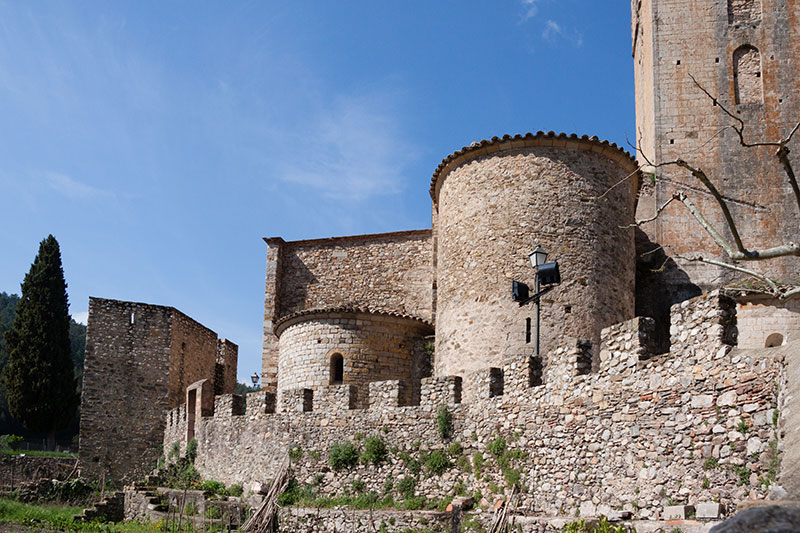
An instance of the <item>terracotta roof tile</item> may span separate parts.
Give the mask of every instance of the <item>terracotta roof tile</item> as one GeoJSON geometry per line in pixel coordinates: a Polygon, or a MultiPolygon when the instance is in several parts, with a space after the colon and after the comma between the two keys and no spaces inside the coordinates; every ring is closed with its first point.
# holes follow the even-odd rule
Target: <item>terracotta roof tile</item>
{"type": "Polygon", "coordinates": [[[444,158],[432,175],[430,186],[430,196],[436,202],[436,193],[437,181],[449,171],[449,165],[463,156],[470,154],[476,156],[486,153],[486,147],[492,147],[501,148],[497,145],[508,143],[510,149],[526,146],[552,146],[554,140],[564,141],[573,140],[593,145],[610,154],[616,154],[620,157],[630,162],[631,168],[638,168],[638,164],[635,158],[621,147],[605,140],[601,140],[596,136],[583,135],[549,132],[538,131],[536,134],[529,132],[523,135],[519,134],[513,135],[506,134],[501,137],[494,136],[489,140],[476,141],[454,152],[444,158]]]}

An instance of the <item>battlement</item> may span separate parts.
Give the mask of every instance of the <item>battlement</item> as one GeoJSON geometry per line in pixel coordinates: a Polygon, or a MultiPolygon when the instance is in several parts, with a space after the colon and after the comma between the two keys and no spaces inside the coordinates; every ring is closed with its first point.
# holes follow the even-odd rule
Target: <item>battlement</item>
{"type": "MultiPolygon", "coordinates": [[[[249,420],[303,416],[352,417],[377,418],[394,411],[416,411],[422,416],[435,412],[441,406],[456,406],[462,404],[462,393],[466,382],[472,391],[472,403],[507,402],[509,397],[524,397],[525,401],[547,405],[569,396],[589,385],[593,388],[612,387],[622,381],[672,382],[681,368],[718,365],[728,354],[736,341],[736,309],[734,301],[716,291],[673,306],[671,328],[672,344],[669,353],[655,354],[653,319],[638,317],[603,329],[601,337],[599,369],[592,371],[592,345],[590,341],[569,339],[540,359],[531,352],[506,357],[502,367],[492,367],[463,376],[438,376],[421,379],[419,401],[413,405],[407,405],[409,383],[405,380],[372,381],[363,386],[345,384],[281,390],[276,407],[276,394],[268,390],[248,394],[246,412],[241,397],[233,394],[212,396],[209,380],[201,380],[187,388],[187,405],[194,405],[198,418],[204,418],[206,425],[216,419],[245,418],[249,420]]],[[[168,413],[165,447],[178,436],[195,434],[190,426],[192,414],[182,405],[168,413]]]]}

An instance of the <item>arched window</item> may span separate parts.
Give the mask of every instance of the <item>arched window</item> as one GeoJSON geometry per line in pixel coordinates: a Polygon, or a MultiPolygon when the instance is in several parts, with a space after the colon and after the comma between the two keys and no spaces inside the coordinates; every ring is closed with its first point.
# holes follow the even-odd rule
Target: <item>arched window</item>
{"type": "Polygon", "coordinates": [[[344,363],[343,356],[337,353],[330,356],[330,384],[335,385],[342,384],[343,380],[344,363]]]}
{"type": "Polygon", "coordinates": [[[765,346],[766,348],[781,346],[784,339],[782,334],[778,333],[771,333],[767,338],[765,342],[765,346]]]}
{"type": "Polygon", "coordinates": [[[742,45],[733,53],[733,72],[734,78],[735,100],[735,104],[742,104],[763,103],[763,86],[760,54],[757,48],[750,45],[742,45]]]}

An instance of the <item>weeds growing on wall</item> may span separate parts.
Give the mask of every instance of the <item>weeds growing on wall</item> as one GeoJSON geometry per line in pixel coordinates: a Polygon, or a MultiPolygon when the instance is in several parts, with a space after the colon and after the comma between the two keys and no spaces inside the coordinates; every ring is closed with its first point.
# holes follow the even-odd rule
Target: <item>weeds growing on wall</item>
{"type": "Polygon", "coordinates": [[[329,465],[335,470],[340,470],[354,467],[358,463],[359,455],[357,447],[351,442],[347,441],[334,443],[329,450],[329,465]]]}
{"type": "Polygon", "coordinates": [[[440,437],[444,440],[449,439],[452,433],[452,415],[446,406],[443,405],[438,408],[437,415],[437,427],[440,437]]]}
{"type": "Polygon", "coordinates": [[[601,516],[598,521],[594,521],[578,520],[564,525],[562,529],[562,533],[636,533],[635,528],[629,527],[622,525],[611,525],[606,516],[601,516]]]}
{"type": "Polygon", "coordinates": [[[364,445],[364,451],[361,457],[364,463],[377,465],[385,461],[387,456],[386,446],[381,436],[374,435],[366,438],[364,445]]]}

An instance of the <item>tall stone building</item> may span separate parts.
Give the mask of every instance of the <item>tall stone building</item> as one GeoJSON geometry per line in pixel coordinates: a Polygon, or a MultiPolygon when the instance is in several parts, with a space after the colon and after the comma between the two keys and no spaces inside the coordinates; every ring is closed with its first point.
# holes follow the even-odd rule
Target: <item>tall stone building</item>
{"type": "Polygon", "coordinates": [[[163,438],[167,411],[185,403],[186,388],[193,383],[205,379],[210,381],[215,394],[229,394],[235,391],[238,347],[174,308],[155,305],[90,297],[82,397],[79,453],[82,475],[104,480],[115,486],[135,480],[153,469],[159,457],[159,445],[163,438]]]}
{"type": "MultiPolygon", "coordinates": [[[[719,103],[745,123],[744,136],[747,143],[778,140],[787,136],[800,117],[799,77],[800,59],[800,3],[795,0],[719,0],[699,2],[684,0],[632,0],[632,38],[636,91],[637,157],[644,166],[646,159],[655,164],[682,159],[706,172],[726,199],[747,250],[758,250],[799,239],[800,211],[789,181],[775,154],[775,147],[744,148],[732,126],[737,122],[722,111],[719,103]],[[717,99],[709,98],[698,85],[717,99]]],[[[733,271],[676,257],[698,252],[725,260],[725,255],[684,206],[674,202],[646,227],[640,239],[640,254],[661,245],[672,260],[660,282],[666,284],[672,303],[734,279],[733,271]]],[[[651,169],[656,180],[651,186],[648,179],[638,204],[640,219],[652,216],[678,188],[685,191],[714,226],[732,240],[716,201],[700,182],[683,168],[667,166],[651,169]]],[[[800,258],[794,257],[760,263],[754,267],[780,280],[794,280],[800,268],[800,258]]],[[[788,147],[795,153],[800,146],[800,136],[796,136],[788,147]]]]}

